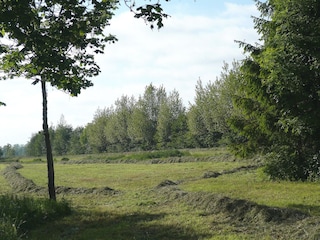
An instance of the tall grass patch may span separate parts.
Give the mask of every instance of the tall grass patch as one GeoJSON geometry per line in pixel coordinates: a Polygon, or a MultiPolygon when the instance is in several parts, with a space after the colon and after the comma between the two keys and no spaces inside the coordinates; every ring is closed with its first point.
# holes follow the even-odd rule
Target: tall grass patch
{"type": "Polygon", "coordinates": [[[71,213],[71,209],[68,203],[64,201],[57,202],[46,199],[37,199],[26,197],[20,197],[12,195],[2,195],[0,198],[0,239],[18,239],[25,235],[28,231],[45,222],[54,220],[70,214],[71,213]]]}

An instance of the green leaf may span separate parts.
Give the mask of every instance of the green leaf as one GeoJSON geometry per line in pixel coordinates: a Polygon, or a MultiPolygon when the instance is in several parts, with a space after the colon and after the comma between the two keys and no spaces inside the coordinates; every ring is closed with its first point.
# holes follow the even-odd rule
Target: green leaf
{"type": "Polygon", "coordinates": [[[5,31],[3,27],[0,32],[0,37],[4,37],[5,35],[5,31]]]}
{"type": "Polygon", "coordinates": [[[38,70],[34,68],[31,68],[30,71],[32,74],[37,74],[38,72],[38,70]]]}

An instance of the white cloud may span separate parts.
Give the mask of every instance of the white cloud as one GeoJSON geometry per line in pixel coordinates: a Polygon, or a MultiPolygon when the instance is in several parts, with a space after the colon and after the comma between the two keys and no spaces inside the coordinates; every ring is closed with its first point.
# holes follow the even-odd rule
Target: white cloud
{"type": "MultiPolygon", "coordinates": [[[[143,93],[145,86],[152,82],[156,86],[163,85],[168,92],[177,89],[186,104],[193,101],[196,82],[200,78],[205,82],[215,79],[220,73],[223,61],[230,62],[234,59],[242,59],[242,51],[233,40],[244,40],[254,43],[257,39],[250,16],[257,15],[254,5],[242,5],[227,3],[223,12],[214,16],[202,15],[188,15],[181,13],[172,13],[172,17],[165,21],[165,27],[159,31],[155,30],[151,31],[149,27],[141,20],[133,18],[131,13],[126,12],[116,16],[112,21],[111,26],[107,28],[106,32],[114,34],[119,38],[118,42],[107,46],[104,54],[96,58],[102,70],[100,76],[93,80],[95,86],[85,90],[77,97],[73,98],[62,92],[51,88],[48,89],[49,113],[49,122],[56,125],[62,113],[65,117],[66,121],[74,126],[84,125],[91,121],[94,113],[98,108],[109,107],[122,95],[137,96],[143,93]]],[[[32,86],[29,81],[21,80],[12,80],[0,83],[0,100],[7,103],[7,107],[0,107],[0,146],[9,143],[26,143],[32,134],[41,129],[41,93],[40,86],[32,86]]]]}

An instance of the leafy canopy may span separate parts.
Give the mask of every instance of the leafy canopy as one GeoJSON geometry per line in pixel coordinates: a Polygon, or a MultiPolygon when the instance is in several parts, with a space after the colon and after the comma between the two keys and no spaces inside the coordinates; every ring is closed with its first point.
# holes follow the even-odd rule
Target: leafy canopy
{"type": "Polygon", "coordinates": [[[3,40],[0,46],[0,67],[6,75],[2,79],[17,77],[21,76],[36,79],[35,83],[40,80],[44,80],[51,83],[52,86],[65,90],[73,95],[79,94],[81,89],[91,86],[92,82],[87,78],[97,75],[100,70],[99,66],[94,62],[94,53],[103,53],[106,42],[112,42],[116,41],[116,37],[111,35],[105,36],[103,30],[109,23],[118,2],[115,0],[102,1],[92,0],[49,0],[45,1],[41,0],[26,0],[22,1],[10,0],[0,1],[0,36],[3,40]]]}

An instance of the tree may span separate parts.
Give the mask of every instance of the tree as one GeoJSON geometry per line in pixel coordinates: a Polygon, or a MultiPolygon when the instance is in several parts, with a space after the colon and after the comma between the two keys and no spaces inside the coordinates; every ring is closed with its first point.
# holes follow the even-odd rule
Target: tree
{"type": "Polygon", "coordinates": [[[15,157],[15,151],[14,147],[10,144],[5,144],[7,145],[3,146],[2,151],[3,149],[3,154],[5,158],[10,158],[15,157]]]}
{"type": "Polygon", "coordinates": [[[69,142],[70,148],[69,146],[68,153],[76,155],[81,154],[89,153],[87,150],[87,143],[85,138],[84,127],[77,127],[71,132],[71,136],[69,142]]]}
{"type": "Polygon", "coordinates": [[[15,154],[16,157],[25,156],[25,146],[23,145],[15,144],[13,147],[15,154]]]}
{"type": "Polygon", "coordinates": [[[45,150],[44,137],[42,132],[38,132],[40,133],[34,134],[32,135],[26,146],[26,152],[27,156],[41,156],[45,155],[45,150]]]}
{"type": "Polygon", "coordinates": [[[297,0],[273,0],[275,1],[256,2],[261,14],[260,18],[255,18],[255,27],[260,34],[263,46],[255,46],[240,42],[240,45],[251,54],[243,63],[242,70],[244,78],[242,86],[243,97],[237,99],[236,106],[244,112],[244,121],[234,121],[233,126],[247,138],[246,145],[252,152],[261,149],[269,153],[266,172],[275,178],[295,180],[304,180],[320,176],[319,168],[320,164],[320,142],[319,138],[320,130],[320,95],[319,54],[320,34],[320,2],[312,0],[301,1],[297,0]]]}
{"type": "Polygon", "coordinates": [[[53,150],[56,155],[64,155],[68,153],[69,151],[70,146],[70,142],[73,130],[72,126],[67,124],[65,120],[63,115],[62,115],[58,124],[56,128],[55,129],[53,145],[53,150]]]}
{"type": "Polygon", "coordinates": [[[105,129],[107,138],[114,147],[114,151],[126,151],[130,150],[131,146],[131,141],[129,137],[128,131],[128,127],[131,115],[133,111],[133,108],[135,104],[135,100],[134,97],[129,98],[128,96],[122,96],[121,98],[116,100],[115,104],[115,108],[113,113],[105,129]]]}
{"type": "Polygon", "coordinates": [[[170,138],[172,133],[171,125],[173,118],[172,120],[172,115],[170,111],[170,106],[166,99],[165,101],[163,101],[160,107],[158,120],[157,123],[156,134],[157,144],[159,148],[166,148],[169,142],[170,142],[170,138]]]}
{"type": "Polygon", "coordinates": [[[233,130],[229,123],[233,119],[238,119],[243,120],[243,115],[241,111],[234,107],[234,99],[236,99],[243,96],[243,92],[240,91],[240,87],[243,81],[243,75],[240,69],[242,63],[239,61],[233,61],[232,64],[224,63],[220,75],[215,82],[210,82],[206,85],[205,90],[206,91],[205,95],[207,99],[205,102],[208,106],[204,108],[207,113],[206,114],[210,116],[206,118],[208,122],[208,119],[213,122],[208,126],[214,126],[213,130],[219,135],[220,132],[222,138],[219,140],[219,144],[225,144],[231,147],[234,152],[239,155],[244,153],[239,149],[243,141],[243,137],[233,130]]]}
{"type": "MultiPolygon", "coordinates": [[[[6,74],[2,79],[20,77],[33,80],[33,84],[40,83],[43,100],[43,132],[45,137],[47,158],[48,176],[48,189],[50,199],[56,200],[54,177],[54,169],[47,115],[47,101],[46,82],[75,96],[79,95],[81,90],[93,85],[89,78],[98,75],[100,70],[94,59],[94,54],[103,53],[106,42],[115,42],[116,38],[111,35],[105,36],[103,30],[108,24],[119,1],[115,0],[68,0],[29,0],[23,1],[7,0],[0,2],[0,39],[5,37],[11,41],[7,44],[0,44],[0,69],[6,74]]],[[[163,13],[160,4],[149,4],[144,7],[138,8],[135,16],[140,17],[152,22],[157,22],[158,27],[162,27],[162,17],[166,17],[163,13]]]]}
{"type": "Polygon", "coordinates": [[[128,133],[131,139],[145,150],[149,150],[155,147],[155,137],[160,106],[163,100],[167,98],[166,92],[163,86],[157,88],[151,84],[146,87],[143,96],[140,96],[138,102],[135,104],[128,127],[128,133]]]}
{"type": "MultiPolygon", "coordinates": [[[[239,91],[243,76],[240,70],[241,62],[233,61],[231,65],[224,63],[220,76],[213,82],[209,81],[205,86],[200,79],[196,86],[196,92],[195,103],[191,105],[188,114],[188,124],[191,137],[195,140],[194,144],[199,147],[211,147],[220,144],[236,145],[239,149],[239,146],[244,139],[231,129],[230,124],[230,120],[235,118],[239,119],[243,119],[241,112],[234,107],[234,99],[239,96],[242,97],[242,92],[239,91]]],[[[237,150],[238,154],[241,151],[237,150]]]]}
{"type": "Polygon", "coordinates": [[[151,148],[150,144],[148,144],[151,140],[152,142],[153,134],[152,130],[153,131],[151,123],[148,118],[147,114],[141,103],[141,99],[140,98],[136,105],[133,107],[133,111],[131,115],[130,119],[128,123],[128,133],[130,140],[137,150],[146,150],[151,148]]]}
{"type": "Polygon", "coordinates": [[[207,135],[207,131],[201,117],[201,113],[199,108],[194,104],[190,105],[187,113],[187,117],[188,131],[189,129],[188,136],[188,140],[191,147],[206,147],[204,143],[203,137],[207,135]]]}
{"type": "Polygon", "coordinates": [[[185,147],[185,135],[187,131],[187,125],[185,109],[183,105],[182,100],[179,95],[179,94],[176,90],[172,90],[166,98],[162,100],[159,111],[158,115],[156,131],[156,138],[158,143],[158,147],[163,148],[171,147],[174,148],[181,148],[185,147]]]}
{"type": "Polygon", "coordinates": [[[0,160],[3,156],[3,150],[1,146],[0,147],[0,160]]]}
{"type": "Polygon", "coordinates": [[[113,109],[112,108],[108,108],[106,109],[98,109],[95,114],[92,123],[89,123],[86,127],[86,132],[88,141],[91,147],[92,151],[97,153],[106,152],[109,144],[105,131],[105,127],[106,127],[113,113],[113,109]]]}
{"type": "Polygon", "coordinates": [[[192,106],[191,104],[188,115],[188,125],[190,132],[191,136],[195,139],[195,143],[197,147],[211,147],[216,146],[222,135],[218,126],[217,120],[215,114],[215,109],[217,108],[218,92],[217,86],[213,83],[209,82],[206,86],[203,86],[202,81],[198,80],[196,87],[196,93],[195,102],[192,106]]]}

